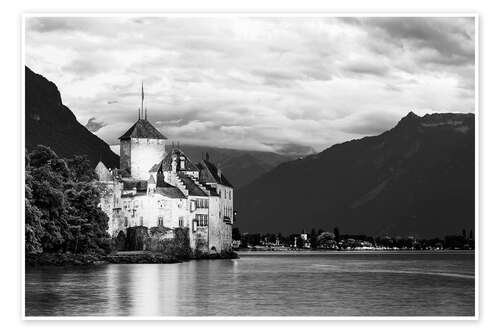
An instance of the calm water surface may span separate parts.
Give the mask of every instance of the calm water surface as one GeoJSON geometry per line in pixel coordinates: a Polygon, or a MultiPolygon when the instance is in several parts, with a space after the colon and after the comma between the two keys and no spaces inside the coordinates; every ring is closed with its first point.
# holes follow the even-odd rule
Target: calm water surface
{"type": "Polygon", "coordinates": [[[474,253],[352,253],[305,253],[294,254],[242,253],[240,259],[232,260],[195,261],[177,264],[116,264],[93,267],[47,267],[26,270],[26,315],[31,316],[278,316],[461,316],[474,316],[474,253]]]}

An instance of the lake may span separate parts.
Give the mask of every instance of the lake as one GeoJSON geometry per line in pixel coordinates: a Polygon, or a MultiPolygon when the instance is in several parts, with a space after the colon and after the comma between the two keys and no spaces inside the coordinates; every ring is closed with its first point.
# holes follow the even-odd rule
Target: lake
{"type": "Polygon", "coordinates": [[[25,291],[26,295],[25,307],[27,316],[474,316],[475,289],[474,278],[474,252],[323,252],[271,253],[258,252],[241,253],[241,259],[192,261],[178,264],[113,264],[89,267],[53,267],[31,268],[26,270],[25,291]]]}

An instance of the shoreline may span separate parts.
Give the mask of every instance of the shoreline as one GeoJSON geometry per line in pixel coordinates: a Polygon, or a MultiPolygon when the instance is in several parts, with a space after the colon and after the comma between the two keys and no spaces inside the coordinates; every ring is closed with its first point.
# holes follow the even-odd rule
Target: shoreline
{"type": "Polygon", "coordinates": [[[476,250],[455,250],[451,249],[443,250],[419,250],[397,249],[363,250],[274,250],[248,250],[246,249],[229,252],[222,254],[210,254],[188,257],[183,257],[156,252],[146,251],[138,251],[118,252],[105,255],[95,254],[73,254],[65,253],[61,254],[55,253],[29,254],[25,255],[25,266],[30,267],[53,266],[93,266],[113,264],[169,264],[186,262],[194,260],[213,260],[238,259],[242,256],[271,255],[345,255],[368,254],[406,254],[410,253],[415,254],[429,255],[438,254],[474,254],[476,250]]]}
{"type": "Polygon", "coordinates": [[[400,254],[404,253],[425,254],[438,254],[457,253],[461,253],[474,254],[475,250],[452,249],[438,250],[422,250],[400,249],[375,249],[353,250],[311,250],[308,249],[304,250],[236,250],[235,252],[241,255],[288,255],[327,254],[375,254],[379,253],[384,254],[400,254]]]}
{"type": "Polygon", "coordinates": [[[128,252],[118,252],[105,255],[97,254],[41,253],[43,254],[27,254],[25,257],[25,267],[55,266],[93,266],[113,264],[167,264],[180,263],[195,260],[210,260],[233,259],[238,259],[239,255],[234,251],[226,253],[208,254],[189,257],[185,257],[163,254],[165,253],[146,251],[132,251],[128,252]]]}

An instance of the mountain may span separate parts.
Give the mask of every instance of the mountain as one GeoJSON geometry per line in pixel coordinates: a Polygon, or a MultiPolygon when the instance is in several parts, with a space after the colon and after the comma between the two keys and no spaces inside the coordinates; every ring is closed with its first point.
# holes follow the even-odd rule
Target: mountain
{"type": "Polygon", "coordinates": [[[87,155],[93,166],[102,160],[107,167],[119,167],[119,157],[113,153],[105,142],[93,134],[84,126],[79,123],[70,109],[63,105],[59,91],[56,85],[42,76],[25,67],[25,145],[28,151],[40,144],[51,147],[59,156],[70,157],[74,155],[87,155]]]}
{"type": "Polygon", "coordinates": [[[210,160],[219,165],[224,174],[234,187],[238,189],[251,182],[272,169],[281,163],[293,160],[292,156],[283,155],[272,152],[250,151],[222,148],[188,145],[184,145],[180,148],[195,161],[200,161],[203,156],[208,152],[210,160]]]}
{"type": "Polygon", "coordinates": [[[238,212],[237,226],[244,232],[275,232],[290,233],[313,228],[331,230],[337,225],[342,233],[375,235],[432,237],[458,233],[463,229],[474,229],[475,210],[475,131],[473,114],[432,114],[421,117],[410,113],[393,128],[377,136],[363,138],[335,145],[317,154],[281,164],[235,193],[235,205],[238,212]]]}

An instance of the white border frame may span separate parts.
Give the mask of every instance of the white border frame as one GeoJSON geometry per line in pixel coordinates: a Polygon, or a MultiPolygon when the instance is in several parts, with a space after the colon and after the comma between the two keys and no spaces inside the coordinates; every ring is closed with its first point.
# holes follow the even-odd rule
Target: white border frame
{"type": "Polygon", "coordinates": [[[480,57],[479,42],[479,14],[470,12],[458,13],[425,13],[421,12],[409,13],[340,13],[328,12],[322,13],[315,11],[309,12],[275,12],[271,11],[225,12],[187,12],[155,13],[145,12],[128,13],[106,12],[100,11],[99,13],[87,12],[78,13],[64,12],[57,13],[27,12],[21,15],[20,47],[21,59],[19,66],[21,79],[20,84],[21,97],[20,128],[21,136],[19,150],[19,158],[21,167],[19,180],[21,197],[20,211],[21,221],[20,227],[21,249],[20,253],[21,273],[21,319],[27,321],[72,321],[76,320],[91,321],[127,320],[140,321],[163,320],[167,321],[178,320],[184,321],[199,320],[217,321],[222,320],[257,320],[261,321],[280,320],[333,321],[339,320],[382,321],[414,320],[419,321],[425,320],[444,321],[456,320],[473,321],[479,320],[479,274],[480,270],[479,243],[480,234],[479,223],[480,216],[479,205],[479,183],[480,179],[479,170],[480,147],[479,138],[479,61],[480,57]],[[26,19],[32,17],[138,17],[184,17],[188,18],[203,17],[419,17],[473,17],[475,21],[475,106],[474,114],[475,120],[475,251],[475,305],[474,316],[334,316],[205,316],[74,316],[26,316],[25,311],[25,217],[24,212],[25,186],[25,83],[26,19]]]}

